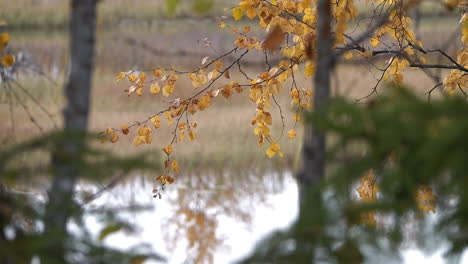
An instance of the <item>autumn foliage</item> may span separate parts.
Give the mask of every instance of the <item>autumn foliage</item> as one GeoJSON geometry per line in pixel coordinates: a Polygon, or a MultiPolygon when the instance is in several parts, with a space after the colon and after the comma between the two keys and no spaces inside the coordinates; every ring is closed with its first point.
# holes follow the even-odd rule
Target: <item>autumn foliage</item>
{"type": "Polygon", "coordinates": [[[7,68],[12,66],[15,62],[15,57],[11,54],[6,53],[5,50],[5,49],[7,46],[10,38],[8,33],[4,33],[0,34],[0,49],[1,63],[2,67],[7,68]]]}
{"type": "MultiPolygon", "coordinates": [[[[180,169],[173,152],[174,145],[187,140],[197,140],[197,123],[192,121],[192,116],[207,109],[219,100],[220,95],[225,99],[229,99],[239,93],[247,93],[252,103],[253,116],[250,123],[253,127],[253,134],[258,138],[258,147],[264,147],[265,154],[270,158],[283,156],[280,142],[284,142],[283,133],[290,139],[296,139],[296,123],[300,121],[304,111],[313,110],[312,98],[314,94],[312,89],[299,87],[295,81],[295,76],[301,74],[308,78],[314,76],[316,68],[316,30],[317,18],[316,1],[308,0],[295,1],[289,0],[243,0],[230,10],[232,18],[236,21],[245,17],[257,23],[264,33],[260,35],[253,34],[250,26],[239,28],[227,17],[218,17],[220,29],[232,31],[234,47],[224,54],[213,58],[205,57],[197,68],[190,71],[180,71],[176,69],[160,66],[150,69],[134,69],[119,73],[115,79],[125,82],[125,92],[130,96],[160,96],[166,106],[158,112],[142,121],[137,121],[131,125],[123,124],[120,129],[108,128],[102,133],[102,141],[116,142],[120,135],[132,135],[134,145],[151,144],[153,136],[162,124],[172,128],[173,139],[161,150],[166,156],[164,173],[155,179],[163,185],[174,182],[174,175],[179,173],[180,169]],[[250,76],[242,70],[242,60],[247,53],[256,53],[260,56],[265,56],[265,70],[256,76],[250,76]],[[287,93],[295,113],[291,116],[272,117],[271,109],[275,107],[281,108],[276,99],[279,93],[287,93]],[[189,78],[193,87],[193,94],[186,98],[174,98],[173,94],[177,87],[177,81],[181,78],[189,78]],[[294,126],[285,131],[271,131],[272,123],[280,122],[284,123],[286,118],[294,119],[294,126]],[[272,65],[267,58],[272,55],[281,57],[278,63],[272,65]],[[231,72],[239,73],[243,78],[231,80],[231,72]],[[227,55],[238,54],[235,60],[226,60],[227,55]]],[[[463,90],[467,86],[466,67],[468,63],[468,15],[463,13],[461,19],[461,41],[463,45],[454,59],[439,49],[426,49],[413,30],[409,11],[422,2],[417,0],[408,1],[388,0],[366,0],[367,5],[377,13],[374,23],[370,23],[365,34],[357,37],[348,32],[350,24],[360,15],[353,0],[332,1],[333,34],[335,55],[349,61],[365,59],[385,55],[389,58],[381,63],[381,75],[376,85],[364,99],[376,94],[377,85],[381,82],[400,84],[404,82],[404,72],[409,69],[451,69],[442,83],[438,83],[436,87],[444,86],[446,94],[453,94],[458,89],[463,90]],[[436,53],[441,54],[447,61],[446,65],[429,64],[427,56],[436,53]],[[365,40],[368,44],[360,44],[365,40]]],[[[371,172],[363,176],[357,191],[363,202],[378,200],[378,175],[371,172]]],[[[422,211],[426,212],[435,211],[433,190],[427,184],[422,186],[415,192],[422,211]]],[[[465,5],[465,1],[444,1],[448,10],[465,5]]],[[[375,225],[375,213],[370,212],[364,215],[364,223],[375,225]]],[[[155,188],[155,196],[160,196],[159,188],[155,188]]]]}

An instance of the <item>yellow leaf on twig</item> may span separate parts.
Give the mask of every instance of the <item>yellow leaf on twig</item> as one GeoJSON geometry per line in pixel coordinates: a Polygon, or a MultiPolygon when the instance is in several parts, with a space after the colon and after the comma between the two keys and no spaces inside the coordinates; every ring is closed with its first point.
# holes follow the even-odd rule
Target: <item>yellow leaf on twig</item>
{"type": "Polygon", "coordinates": [[[6,68],[12,66],[15,62],[15,57],[13,55],[9,54],[2,56],[1,62],[3,66],[4,67],[6,68]]]}

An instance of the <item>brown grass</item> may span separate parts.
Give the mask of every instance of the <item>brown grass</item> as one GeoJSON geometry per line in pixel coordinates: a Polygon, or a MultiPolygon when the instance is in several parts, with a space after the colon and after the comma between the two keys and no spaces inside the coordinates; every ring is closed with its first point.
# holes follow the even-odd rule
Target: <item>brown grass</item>
{"type": "MultiPolygon", "coordinates": [[[[255,110],[255,105],[249,100],[247,90],[240,94],[235,94],[232,98],[227,100],[221,96],[216,97],[212,108],[189,117],[191,121],[196,121],[199,125],[198,129],[199,138],[195,141],[184,141],[175,146],[175,156],[186,169],[193,170],[204,168],[215,168],[222,169],[228,167],[238,168],[245,167],[293,166],[297,160],[301,141],[301,126],[296,127],[299,132],[297,140],[287,140],[286,132],[293,127],[292,115],[294,109],[290,107],[288,95],[290,86],[284,85],[282,94],[279,99],[285,118],[285,132],[280,142],[286,158],[269,160],[264,155],[264,147],[257,147],[256,138],[253,133],[253,127],[250,122],[255,110]]],[[[119,128],[122,123],[131,124],[137,121],[141,121],[162,109],[166,107],[165,99],[160,95],[151,95],[146,91],[143,97],[134,96],[128,97],[123,91],[128,85],[125,81],[116,85],[113,75],[102,73],[98,69],[94,83],[92,108],[90,122],[90,130],[98,132],[108,127],[119,128]]],[[[335,94],[343,95],[354,99],[362,97],[369,93],[376,82],[375,72],[362,65],[339,65],[333,81],[333,90],[335,94]]],[[[114,144],[107,143],[105,146],[120,154],[125,155],[142,151],[161,154],[161,148],[169,144],[174,126],[168,128],[164,119],[161,128],[156,130],[152,144],[138,147],[133,147],[132,142],[137,130],[132,129],[130,135],[120,135],[120,141],[114,144]]],[[[40,134],[36,127],[31,123],[19,105],[15,105],[15,134],[17,141],[40,134]]],[[[422,96],[434,84],[419,70],[409,70],[405,77],[422,96]]],[[[170,98],[185,97],[193,93],[193,89],[186,78],[181,78],[177,84],[176,93],[170,98]]],[[[6,141],[10,128],[7,104],[1,104],[0,109],[0,121],[3,125],[0,132],[6,141]]],[[[54,102],[48,98],[41,98],[42,103],[59,119],[63,102],[54,102]]],[[[40,124],[50,129],[51,124],[45,115],[29,101],[29,105],[40,124]]],[[[272,112],[274,116],[273,134],[277,139],[281,133],[281,120],[277,108],[273,107],[272,112]]],[[[304,88],[311,87],[311,79],[295,76],[299,86],[304,88]]],[[[385,93],[385,84],[378,87],[379,93],[385,93]]],[[[61,87],[57,87],[54,92],[61,93],[61,87]]],[[[234,74],[231,78],[235,79],[239,77],[234,74]]],[[[30,83],[29,90],[34,83],[30,83]]]]}
{"type": "MultiPolygon", "coordinates": [[[[15,1],[1,0],[0,21],[10,27],[17,28],[29,28],[46,27],[65,28],[68,22],[69,10],[69,1],[55,0],[19,0],[15,1]]],[[[104,25],[111,27],[121,23],[132,22],[137,21],[147,23],[156,20],[165,19],[169,18],[163,0],[156,1],[152,0],[105,0],[98,3],[98,25],[104,25]]],[[[224,0],[220,1],[218,0],[208,12],[200,14],[194,12],[192,1],[181,1],[176,10],[175,16],[180,17],[192,17],[207,16],[222,13],[224,8],[232,5],[232,2],[224,0]]]]}

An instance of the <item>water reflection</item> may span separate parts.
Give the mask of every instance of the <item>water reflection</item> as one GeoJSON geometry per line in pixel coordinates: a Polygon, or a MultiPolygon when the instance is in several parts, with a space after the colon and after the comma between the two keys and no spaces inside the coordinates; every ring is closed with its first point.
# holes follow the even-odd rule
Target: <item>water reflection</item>
{"type": "MultiPolygon", "coordinates": [[[[266,173],[262,175],[239,175],[225,174],[193,176],[178,180],[177,184],[168,187],[165,194],[161,200],[152,198],[150,192],[152,183],[147,181],[133,181],[120,186],[93,202],[93,206],[125,204],[135,202],[149,204],[154,204],[154,209],[149,211],[126,215],[127,220],[134,222],[139,229],[139,233],[134,235],[127,235],[121,232],[110,236],[104,242],[118,248],[128,248],[138,243],[150,243],[157,252],[166,256],[169,263],[229,263],[241,258],[253,250],[256,242],[275,229],[288,227],[295,219],[298,213],[297,202],[297,187],[289,171],[284,173],[266,173]]],[[[94,219],[88,219],[87,222],[93,232],[97,232],[101,229],[94,219]]]]}

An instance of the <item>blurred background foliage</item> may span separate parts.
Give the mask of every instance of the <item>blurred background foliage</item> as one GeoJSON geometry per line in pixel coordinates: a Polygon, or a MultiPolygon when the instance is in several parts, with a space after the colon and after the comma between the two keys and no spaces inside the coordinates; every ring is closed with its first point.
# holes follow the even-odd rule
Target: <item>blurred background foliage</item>
{"type": "Polygon", "coordinates": [[[465,98],[460,96],[446,97],[431,102],[416,95],[407,88],[393,86],[388,88],[388,94],[363,104],[340,97],[332,99],[328,105],[307,116],[307,121],[328,133],[331,147],[328,154],[330,164],[326,180],[311,191],[301,206],[300,217],[290,230],[272,235],[261,243],[253,255],[242,263],[389,263],[385,256],[393,255],[398,258],[399,246],[410,241],[429,251],[446,244],[448,260],[456,261],[468,243],[468,195],[465,190],[468,183],[468,165],[466,161],[468,144],[465,138],[468,132],[468,105],[465,98]],[[355,193],[359,179],[370,170],[375,171],[379,191],[375,202],[361,203],[355,193]],[[425,214],[419,209],[416,193],[421,184],[430,186],[436,195],[436,211],[425,214]],[[377,211],[376,227],[359,224],[362,213],[377,211]]]}
{"type": "Polygon", "coordinates": [[[48,159],[55,150],[64,140],[81,142],[86,141],[85,147],[76,155],[72,157],[61,156],[62,159],[73,158],[68,161],[80,169],[80,185],[93,184],[101,187],[95,192],[90,192],[85,188],[78,188],[74,194],[72,219],[68,224],[69,233],[67,243],[65,247],[67,252],[67,263],[129,263],[134,264],[141,263],[147,259],[164,260],[161,256],[153,252],[151,245],[139,245],[124,251],[106,246],[102,241],[110,234],[123,231],[130,233],[135,230],[134,221],[126,217],[122,217],[123,213],[135,212],[151,209],[151,205],[144,204],[130,203],[125,207],[115,207],[111,205],[93,206],[87,206],[95,199],[118,184],[122,183],[126,177],[135,173],[153,172],[159,168],[159,162],[154,162],[154,154],[142,153],[135,155],[120,156],[102,148],[97,136],[66,132],[52,132],[48,134],[2,148],[0,155],[0,231],[0,263],[9,264],[31,263],[32,259],[41,257],[41,263],[57,263],[53,253],[54,249],[46,247],[52,237],[44,232],[45,207],[47,202],[47,194],[43,191],[48,189],[49,176],[53,174],[53,168],[48,159]],[[87,217],[92,217],[103,226],[98,236],[92,235],[83,220],[87,217]]]}

